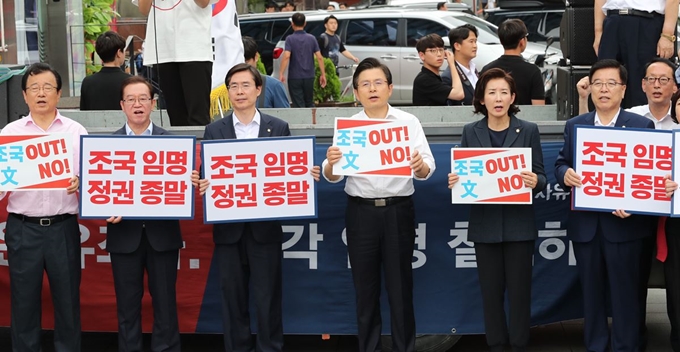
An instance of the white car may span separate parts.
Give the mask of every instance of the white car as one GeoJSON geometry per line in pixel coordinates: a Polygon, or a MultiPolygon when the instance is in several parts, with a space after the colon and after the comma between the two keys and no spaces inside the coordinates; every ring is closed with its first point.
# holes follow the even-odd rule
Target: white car
{"type": "MultiPolygon", "coordinates": [[[[413,81],[421,69],[422,63],[414,46],[418,39],[430,33],[436,33],[442,36],[447,47],[449,30],[464,24],[473,24],[479,31],[477,57],[473,60],[478,69],[501,56],[504,52],[499,40],[496,26],[479,18],[462,12],[449,11],[395,9],[381,8],[347,12],[332,13],[339,20],[338,33],[347,50],[360,59],[371,57],[378,58],[388,66],[393,76],[394,91],[390,100],[390,104],[411,104],[413,81]]],[[[323,20],[329,13],[310,13],[305,15],[307,23],[305,30],[316,37],[325,31],[323,20]]],[[[290,27],[281,38],[273,52],[274,66],[272,76],[278,78],[281,58],[285,45],[285,38],[293,32],[290,27]]],[[[530,44],[523,54],[526,60],[534,60],[547,49],[543,46],[530,44]]],[[[548,47],[546,63],[551,64],[555,63],[563,56],[558,49],[548,47]]],[[[338,69],[343,88],[347,88],[351,81],[352,69],[338,69]]],[[[338,68],[353,68],[353,62],[341,55],[338,68]]]]}

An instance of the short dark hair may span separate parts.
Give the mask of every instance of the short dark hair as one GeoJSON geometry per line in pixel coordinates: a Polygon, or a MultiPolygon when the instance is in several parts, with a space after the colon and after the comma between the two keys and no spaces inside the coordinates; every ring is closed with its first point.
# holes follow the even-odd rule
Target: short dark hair
{"type": "Polygon", "coordinates": [[[131,76],[123,80],[121,84],[121,100],[124,100],[125,96],[124,95],[125,88],[130,85],[135,84],[144,84],[147,88],[149,92],[149,95],[152,99],[154,96],[154,91],[152,85],[145,79],[141,76],[135,75],[136,76],[131,76]]]}
{"type": "Polygon", "coordinates": [[[441,2],[437,3],[437,10],[439,10],[446,5],[446,2],[441,2]]]}
{"type": "Polygon", "coordinates": [[[680,90],[677,90],[673,95],[671,99],[671,117],[673,121],[677,124],[678,122],[678,117],[676,111],[676,106],[680,97],[680,90]]]}
{"type": "Polygon", "coordinates": [[[335,16],[331,15],[324,18],[324,24],[327,24],[328,21],[332,19],[333,19],[337,22],[339,22],[337,18],[335,16]]]}
{"type": "Polygon", "coordinates": [[[261,75],[257,69],[248,64],[244,63],[239,63],[232,67],[228,72],[225,78],[225,84],[228,89],[232,76],[238,72],[249,71],[251,74],[257,87],[261,87],[263,83],[263,80],[261,75]]]}
{"type": "Polygon", "coordinates": [[[626,85],[627,83],[628,74],[626,69],[621,63],[616,60],[612,59],[604,59],[596,62],[592,65],[589,74],[589,79],[592,84],[592,77],[598,70],[611,68],[618,69],[620,78],[623,85],[626,85]]]}
{"type": "Polygon", "coordinates": [[[53,68],[49,64],[45,63],[34,63],[27,68],[26,72],[22,78],[22,90],[26,91],[27,87],[27,83],[29,76],[33,76],[41,74],[45,72],[51,72],[54,76],[56,81],[57,87],[56,86],[57,91],[61,91],[62,87],[62,82],[60,74],[53,68]]]}
{"type": "Polygon", "coordinates": [[[244,51],[244,57],[246,61],[251,59],[255,59],[256,56],[258,51],[258,47],[257,43],[252,37],[248,36],[242,36],[242,40],[244,51]]]}
{"type": "Polygon", "coordinates": [[[503,21],[498,28],[498,35],[501,43],[506,50],[512,49],[516,49],[523,38],[524,39],[526,37],[528,32],[525,24],[522,20],[515,18],[503,21]]]}
{"type": "Polygon", "coordinates": [[[455,49],[454,44],[457,43],[461,44],[465,40],[470,36],[470,33],[474,33],[476,38],[478,36],[478,32],[477,28],[473,25],[469,24],[465,24],[450,30],[448,35],[450,44],[455,53],[455,49]]]}
{"type": "Polygon", "coordinates": [[[113,62],[115,59],[118,51],[124,51],[126,42],[125,38],[113,31],[107,31],[99,36],[96,40],[95,45],[95,50],[97,54],[101,59],[105,63],[113,62]]]}
{"type": "MultiPolygon", "coordinates": [[[[474,113],[479,113],[488,117],[488,111],[486,105],[482,104],[485,94],[485,90],[488,82],[494,79],[504,79],[508,84],[510,88],[510,92],[516,96],[516,85],[514,79],[510,75],[500,68],[492,68],[482,73],[476,85],[473,99],[474,113]]],[[[508,110],[508,114],[516,114],[521,110],[512,102],[508,110]]]]}
{"type": "Polygon", "coordinates": [[[293,7],[294,9],[295,7],[295,6],[294,2],[289,0],[290,1],[286,1],[284,5],[283,4],[284,7],[289,5],[293,7]]]}
{"type": "Polygon", "coordinates": [[[292,24],[298,27],[302,27],[304,26],[306,22],[306,18],[305,15],[299,12],[296,13],[291,16],[292,24]]]}
{"type": "Polygon", "coordinates": [[[644,66],[644,71],[643,71],[646,77],[646,73],[650,66],[655,63],[662,63],[667,65],[672,71],[671,77],[675,83],[675,77],[674,77],[677,67],[674,63],[667,59],[658,57],[654,58],[650,61],[644,66]]]}
{"type": "Polygon", "coordinates": [[[348,8],[348,4],[345,2],[341,2],[339,3],[339,7],[345,6],[344,7],[348,8]]]}
{"type": "Polygon", "coordinates": [[[278,9],[278,8],[277,4],[276,4],[272,2],[269,2],[265,4],[265,9],[272,8],[278,9]]]}
{"type": "Polygon", "coordinates": [[[360,74],[364,71],[377,68],[382,70],[386,77],[388,85],[392,85],[392,75],[388,67],[381,62],[375,58],[370,57],[361,61],[358,65],[353,76],[353,88],[358,90],[358,79],[360,74]]]}
{"type": "Polygon", "coordinates": [[[444,42],[440,35],[435,33],[431,33],[419,39],[416,44],[416,48],[418,52],[424,52],[430,48],[444,48],[444,42]]]}

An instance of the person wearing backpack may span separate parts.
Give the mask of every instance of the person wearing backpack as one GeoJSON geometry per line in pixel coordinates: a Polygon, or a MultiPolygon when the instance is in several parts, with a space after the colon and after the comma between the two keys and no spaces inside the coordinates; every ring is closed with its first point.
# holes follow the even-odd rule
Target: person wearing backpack
{"type": "Polygon", "coordinates": [[[339,61],[339,55],[341,54],[355,63],[359,63],[359,59],[356,57],[348,50],[344,46],[336,32],[338,28],[338,20],[335,16],[331,15],[324,19],[324,24],[326,31],[319,36],[319,46],[323,57],[330,58],[337,70],[337,68],[339,61]]]}

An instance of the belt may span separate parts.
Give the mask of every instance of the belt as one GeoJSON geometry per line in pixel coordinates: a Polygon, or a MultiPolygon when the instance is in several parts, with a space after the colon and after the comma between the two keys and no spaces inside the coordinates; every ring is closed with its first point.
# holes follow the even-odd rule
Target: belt
{"type": "Polygon", "coordinates": [[[644,17],[647,18],[652,18],[656,15],[661,15],[654,12],[650,12],[633,9],[616,9],[612,10],[607,10],[607,15],[634,16],[644,17]]]}
{"type": "Polygon", "coordinates": [[[32,217],[14,213],[9,213],[14,217],[22,221],[31,223],[38,224],[45,227],[49,226],[71,218],[76,215],[72,214],[62,214],[53,216],[45,217],[32,217]]]}
{"type": "Polygon", "coordinates": [[[388,206],[400,203],[411,199],[411,196],[392,197],[382,198],[364,198],[352,196],[348,196],[349,199],[357,203],[362,204],[371,205],[377,207],[381,207],[388,206]]]}

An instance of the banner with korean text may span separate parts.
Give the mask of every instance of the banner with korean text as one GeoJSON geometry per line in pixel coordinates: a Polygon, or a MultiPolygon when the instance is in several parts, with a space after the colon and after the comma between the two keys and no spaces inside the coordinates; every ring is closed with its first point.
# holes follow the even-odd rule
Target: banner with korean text
{"type": "Polygon", "coordinates": [[[339,147],[343,155],[339,162],[333,166],[333,174],[338,175],[354,175],[371,176],[412,177],[412,171],[409,164],[414,150],[414,143],[411,137],[415,126],[415,121],[379,119],[362,119],[336,118],[333,140],[333,145],[339,147]]]}
{"type": "Polygon", "coordinates": [[[131,219],[193,219],[193,192],[191,182],[191,174],[195,167],[195,136],[114,136],[88,135],[81,137],[81,199],[80,214],[81,218],[107,218],[111,216],[120,216],[131,219]]]}
{"type": "Polygon", "coordinates": [[[204,223],[216,223],[276,219],[296,219],[313,218],[317,217],[316,186],[310,172],[314,164],[314,150],[315,138],[311,136],[297,137],[265,138],[242,140],[214,140],[202,141],[202,166],[204,178],[210,181],[210,185],[204,196],[204,223]]]}
{"type": "MultiPolygon", "coordinates": [[[[450,204],[451,197],[446,186],[451,160],[451,143],[431,143],[430,147],[439,167],[428,180],[414,182],[415,228],[415,244],[413,250],[413,291],[417,334],[484,334],[483,314],[474,244],[468,240],[467,231],[470,205],[450,204]]],[[[317,183],[318,218],[283,221],[282,264],[283,292],[283,325],[285,334],[357,334],[355,294],[347,252],[344,220],[347,198],[343,183],[331,184],[323,180],[317,183]]],[[[531,326],[583,317],[582,296],[572,244],[566,233],[571,194],[555,181],[553,167],[562,143],[549,142],[542,145],[547,182],[545,190],[533,195],[538,233],[533,260],[531,293],[531,326]]],[[[214,250],[212,226],[203,223],[203,203],[195,202],[195,219],[180,221],[184,242],[177,262],[177,305],[180,331],[184,333],[223,333],[220,284],[219,259],[214,250]]],[[[100,219],[79,219],[80,231],[82,277],[81,294],[81,323],[89,331],[118,331],[116,301],[109,253],[105,250],[107,238],[105,221],[100,219]]],[[[0,326],[9,326],[11,313],[7,244],[0,234],[0,326]]],[[[42,314],[42,328],[54,328],[53,302],[46,283],[43,287],[42,314]]],[[[151,333],[154,323],[151,297],[147,293],[142,300],[142,330],[151,333]]],[[[390,334],[390,312],[386,291],[381,290],[382,334],[390,334]]],[[[318,144],[315,148],[315,160],[323,160],[329,144],[318,144]]],[[[8,213],[0,210],[0,229],[4,228],[8,213]]],[[[5,210],[7,203],[7,196],[0,201],[0,209],[5,210]]],[[[253,333],[258,328],[253,320],[253,333]]]]}
{"type": "MultiPolygon", "coordinates": [[[[671,217],[680,217],[680,196],[678,196],[678,192],[680,192],[676,190],[676,195],[671,198],[671,217]]],[[[680,157],[680,153],[675,153],[672,158],[673,162],[672,177],[671,179],[677,182],[680,175],[680,160],[677,158],[680,157]]],[[[673,150],[678,150],[675,148],[680,148],[680,130],[673,130],[672,135],[672,140],[673,150]]]]}
{"type": "Polygon", "coordinates": [[[0,191],[15,191],[40,189],[45,190],[56,189],[63,190],[69,186],[73,173],[73,150],[72,135],[67,133],[57,133],[44,135],[8,135],[0,136],[0,191]]]}
{"type": "Polygon", "coordinates": [[[532,161],[531,156],[531,148],[451,148],[452,167],[451,171],[459,176],[459,181],[452,189],[452,204],[471,204],[475,203],[498,204],[532,204],[532,188],[526,187],[519,172],[526,170],[531,170],[532,161]]]}
{"type": "Polygon", "coordinates": [[[669,215],[671,211],[671,201],[665,194],[664,175],[672,173],[672,144],[673,136],[671,131],[642,129],[584,126],[577,125],[574,146],[574,169],[581,176],[582,186],[573,188],[573,208],[577,210],[612,211],[620,208],[630,213],[658,215],[669,215]]]}

